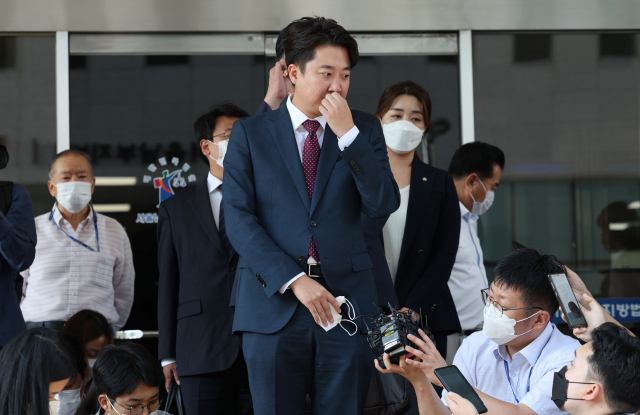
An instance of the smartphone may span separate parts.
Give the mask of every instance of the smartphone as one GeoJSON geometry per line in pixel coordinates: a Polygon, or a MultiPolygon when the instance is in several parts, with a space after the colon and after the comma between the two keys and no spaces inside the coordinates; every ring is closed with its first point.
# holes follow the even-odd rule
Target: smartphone
{"type": "Polygon", "coordinates": [[[587,322],[581,310],[578,302],[567,278],[566,274],[562,273],[560,274],[552,274],[548,276],[558,301],[563,312],[571,329],[579,327],[587,327],[587,322]]]}
{"type": "Polygon", "coordinates": [[[487,409],[478,395],[462,374],[457,367],[453,365],[433,370],[435,374],[441,382],[445,389],[449,392],[453,392],[470,401],[475,407],[479,414],[486,413],[487,409]]]}

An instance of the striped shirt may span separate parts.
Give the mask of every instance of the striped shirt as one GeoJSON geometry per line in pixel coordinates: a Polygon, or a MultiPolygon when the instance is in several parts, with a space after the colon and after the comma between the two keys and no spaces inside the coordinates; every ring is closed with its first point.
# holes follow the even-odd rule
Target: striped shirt
{"type": "Polygon", "coordinates": [[[24,279],[21,307],[26,322],[53,321],[66,321],[79,310],[90,309],[103,314],[116,331],[123,327],[129,316],[133,302],[135,274],[129,238],[123,228],[115,219],[97,213],[97,223],[100,252],[96,252],[98,247],[92,212],[80,223],[76,231],[62,216],[55,205],[52,221],[48,212],[35,218],[38,242],[34,261],[30,268],[21,273],[24,279]],[[68,237],[64,232],[87,245],[96,250],[94,252],[68,237]],[[53,221],[57,222],[63,233],[53,221]]]}

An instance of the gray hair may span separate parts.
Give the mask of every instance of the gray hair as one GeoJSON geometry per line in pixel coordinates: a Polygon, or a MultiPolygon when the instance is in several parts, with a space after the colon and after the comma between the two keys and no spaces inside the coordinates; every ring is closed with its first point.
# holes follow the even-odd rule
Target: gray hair
{"type": "Polygon", "coordinates": [[[80,156],[85,158],[89,165],[91,174],[93,177],[92,162],[90,156],[86,153],[80,150],[74,149],[69,149],[61,152],[55,155],[51,160],[49,164],[49,178],[52,179],[53,177],[53,171],[57,160],[65,156],[70,155],[75,155],[80,156]]]}

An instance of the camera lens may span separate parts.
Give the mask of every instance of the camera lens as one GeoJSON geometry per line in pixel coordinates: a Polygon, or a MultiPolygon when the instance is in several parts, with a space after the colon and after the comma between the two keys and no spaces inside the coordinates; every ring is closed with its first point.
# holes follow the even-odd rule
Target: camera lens
{"type": "Polygon", "coordinates": [[[9,155],[5,145],[0,145],[0,170],[5,168],[6,166],[9,161],[9,155]]]}

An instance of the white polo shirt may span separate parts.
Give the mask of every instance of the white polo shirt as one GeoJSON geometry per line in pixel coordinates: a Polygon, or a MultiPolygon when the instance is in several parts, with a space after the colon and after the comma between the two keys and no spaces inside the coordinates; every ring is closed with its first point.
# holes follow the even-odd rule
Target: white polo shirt
{"type": "MultiPolygon", "coordinates": [[[[454,359],[454,363],[472,386],[486,394],[502,401],[514,404],[522,403],[526,405],[538,415],[553,415],[564,414],[551,399],[553,378],[553,374],[571,363],[575,356],[575,350],[581,345],[578,341],[561,333],[553,323],[549,323],[538,337],[524,349],[510,357],[505,345],[498,346],[481,332],[474,333],[464,340],[454,359]]],[[[444,389],[441,400],[447,405],[444,396],[448,393],[444,389]]]]}

